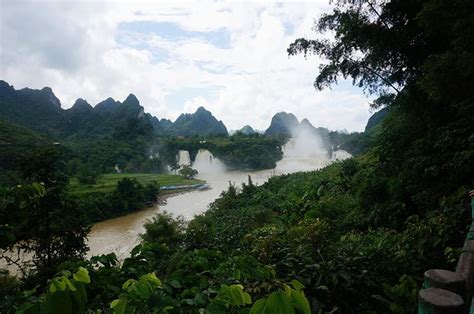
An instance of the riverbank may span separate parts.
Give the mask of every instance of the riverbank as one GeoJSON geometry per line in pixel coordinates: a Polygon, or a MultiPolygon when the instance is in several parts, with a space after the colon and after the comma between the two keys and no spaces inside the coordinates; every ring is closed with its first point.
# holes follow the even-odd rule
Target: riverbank
{"type": "Polygon", "coordinates": [[[180,176],[168,174],[151,174],[147,173],[115,174],[104,174],[97,180],[96,184],[90,185],[81,185],[75,180],[71,180],[68,188],[68,192],[75,201],[77,205],[78,210],[83,216],[87,224],[94,224],[106,220],[136,212],[149,207],[155,206],[160,196],[185,190],[202,189],[207,187],[205,181],[196,179],[187,179],[180,176]]]}
{"type": "Polygon", "coordinates": [[[75,178],[70,179],[69,190],[72,195],[80,195],[92,193],[107,193],[113,191],[119,181],[125,178],[137,180],[140,184],[145,185],[151,183],[157,183],[160,187],[173,186],[185,186],[205,183],[203,180],[195,179],[187,179],[181,176],[170,174],[139,173],[138,173],[110,173],[99,176],[95,184],[87,185],[83,185],[75,178]]]}

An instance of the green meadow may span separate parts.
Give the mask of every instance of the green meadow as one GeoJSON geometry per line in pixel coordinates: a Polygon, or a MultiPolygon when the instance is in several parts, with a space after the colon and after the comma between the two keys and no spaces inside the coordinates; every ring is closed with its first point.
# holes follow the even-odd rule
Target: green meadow
{"type": "Polygon", "coordinates": [[[204,182],[202,180],[192,179],[187,179],[177,175],[169,174],[132,173],[125,173],[121,174],[117,173],[108,173],[100,176],[95,185],[81,185],[76,178],[71,178],[69,184],[70,192],[74,194],[103,193],[111,192],[116,186],[118,181],[124,178],[136,179],[140,183],[144,185],[153,182],[157,182],[161,187],[175,185],[188,185],[202,183],[204,182]]]}

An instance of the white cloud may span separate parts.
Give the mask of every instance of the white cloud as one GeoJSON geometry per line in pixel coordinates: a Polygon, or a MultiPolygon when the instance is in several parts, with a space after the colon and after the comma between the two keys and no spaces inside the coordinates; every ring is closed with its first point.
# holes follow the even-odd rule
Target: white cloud
{"type": "Polygon", "coordinates": [[[134,93],[148,111],[157,116],[174,119],[182,112],[190,112],[203,105],[232,130],[249,124],[258,129],[266,129],[274,113],[281,111],[293,112],[301,119],[306,117],[315,125],[337,129],[362,130],[369,116],[368,100],[359,90],[345,85],[317,93],[312,85],[320,60],[316,57],[305,59],[301,56],[288,58],[286,48],[296,38],[316,35],[311,30],[314,18],[330,6],[326,3],[268,3],[178,2],[168,3],[147,1],[141,2],[109,2],[102,4],[91,1],[71,2],[49,1],[24,2],[2,2],[1,3],[0,36],[1,48],[0,55],[0,77],[18,88],[51,86],[65,108],[71,106],[76,98],[83,97],[93,105],[110,96],[122,101],[129,93],[134,93]],[[186,35],[173,37],[173,33],[162,34],[152,29],[148,32],[131,29],[127,23],[166,23],[172,23],[186,35]],[[212,89],[210,95],[192,95],[176,106],[166,102],[168,97],[189,88],[212,89]],[[212,41],[208,39],[213,33],[216,37],[212,41]],[[208,32],[208,37],[196,36],[208,32]],[[229,36],[220,38],[224,33],[229,36]]]}

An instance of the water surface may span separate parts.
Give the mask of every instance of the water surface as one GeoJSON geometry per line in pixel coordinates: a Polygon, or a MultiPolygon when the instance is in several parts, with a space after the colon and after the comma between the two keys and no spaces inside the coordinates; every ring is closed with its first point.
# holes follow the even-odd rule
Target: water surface
{"type": "MultiPolygon", "coordinates": [[[[284,158],[278,162],[275,169],[256,171],[225,171],[221,162],[206,150],[200,150],[193,166],[197,168],[199,172],[197,178],[204,180],[211,186],[210,190],[201,191],[196,190],[170,197],[165,205],[158,205],[123,216],[96,223],[92,228],[88,238],[88,244],[90,248],[89,256],[104,254],[114,252],[120,260],[126,259],[130,252],[140,241],[140,236],[144,231],[144,223],[159,212],[166,211],[175,216],[181,216],[186,220],[191,220],[195,215],[203,213],[216,198],[232,184],[238,186],[247,181],[250,174],[254,184],[259,185],[265,182],[272,176],[287,173],[320,169],[334,160],[328,157],[327,152],[318,150],[310,151],[310,153],[303,153],[299,150],[307,150],[308,146],[304,147],[298,142],[290,140],[284,147],[284,158]]],[[[182,164],[189,163],[189,153],[180,150],[179,158],[182,164]]],[[[340,159],[351,157],[347,152],[340,151],[332,155],[340,159]]]]}

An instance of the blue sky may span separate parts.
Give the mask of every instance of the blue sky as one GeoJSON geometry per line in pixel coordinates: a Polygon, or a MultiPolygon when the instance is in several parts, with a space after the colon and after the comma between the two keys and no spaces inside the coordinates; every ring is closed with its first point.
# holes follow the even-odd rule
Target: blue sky
{"type": "Polygon", "coordinates": [[[1,77],[17,88],[51,86],[65,108],[72,106],[76,98],[82,97],[93,105],[108,97],[123,99],[130,93],[134,93],[147,111],[161,118],[175,119],[181,112],[192,112],[203,105],[232,130],[249,124],[258,129],[265,129],[275,113],[281,111],[293,112],[299,119],[307,118],[315,125],[335,129],[362,130],[369,116],[369,99],[357,88],[345,81],[331,89],[317,92],[312,85],[320,63],[324,61],[315,56],[307,57],[299,56],[288,58],[286,48],[295,38],[323,36],[312,32],[314,19],[331,8],[328,2],[280,3],[265,2],[253,3],[199,1],[195,2],[117,1],[108,2],[82,1],[73,3],[61,1],[24,1],[20,2],[2,2],[1,19],[1,46],[14,49],[0,49],[1,65],[1,77]]]}

